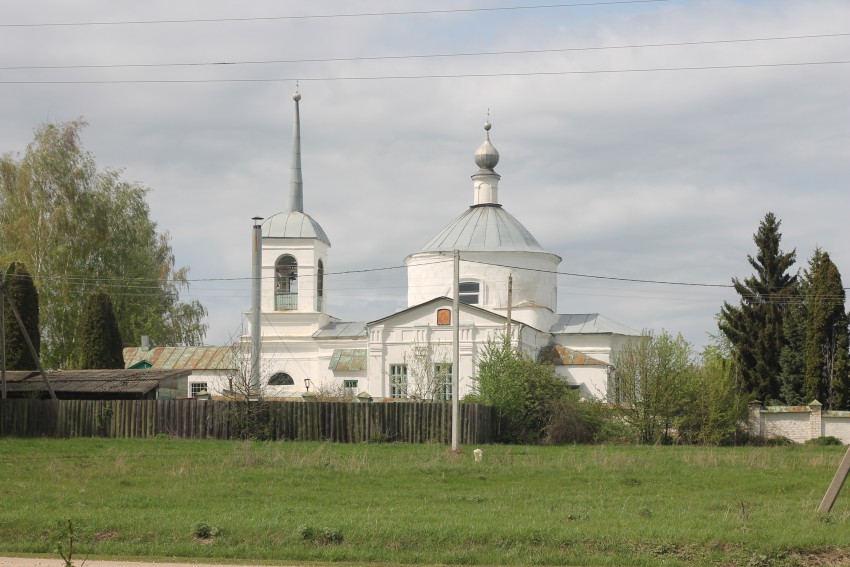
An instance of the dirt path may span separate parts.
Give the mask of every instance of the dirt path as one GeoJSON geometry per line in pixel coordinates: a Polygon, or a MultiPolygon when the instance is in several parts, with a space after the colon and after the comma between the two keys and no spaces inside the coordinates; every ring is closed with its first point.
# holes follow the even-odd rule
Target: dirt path
{"type": "MultiPolygon", "coordinates": [[[[85,562],[85,567],[185,567],[189,566],[202,567],[241,567],[261,565],[265,567],[269,567],[270,563],[245,563],[238,565],[212,564],[192,563],[160,563],[124,561],[110,561],[90,560],[85,562]]],[[[0,567],[64,567],[64,562],[59,558],[38,558],[32,557],[26,558],[0,557],[0,567]]],[[[74,563],[76,567],[81,567],[82,561],[75,558],[74,563]]],[[[295,567],[290,565],[286,567],[295,567]]]]}

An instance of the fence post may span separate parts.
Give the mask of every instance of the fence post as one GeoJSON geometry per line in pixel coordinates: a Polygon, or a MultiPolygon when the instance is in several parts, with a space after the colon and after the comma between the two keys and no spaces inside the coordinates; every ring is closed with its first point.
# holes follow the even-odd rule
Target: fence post
{"type": "Polygon", "coordinates": [[[807,405],[810,409],[809,428],[809,438],[812,439],[820,437],[823,435],[822,422],[822,404],[815,399],[807,405]]]}
{"type": "Polygon", "coordinates": [[[764,434],[764,423],[761,415],[762,401],[754,400],[748,404],[749,415],[748,424],[750,435],[758,437],[762,437],[764,434]]]}

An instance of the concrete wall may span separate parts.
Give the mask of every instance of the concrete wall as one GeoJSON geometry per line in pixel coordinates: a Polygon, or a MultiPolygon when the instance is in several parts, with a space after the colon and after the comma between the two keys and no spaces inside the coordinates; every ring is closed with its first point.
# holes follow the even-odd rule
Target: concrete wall
{"type": "Polygon", "coordinates": [[[850,444],[850,412],[844,411],[823,411],[820,403],[815,401],[806,406],[762,406],[761,402],[755,402],[750,405],[749,412],[749,425],[751,433],[769,438],[778,437],[785,437],[797,443],[802,443],[808,440],[823,436],[833,436],[841,440],[845,444],[850,444]]]}

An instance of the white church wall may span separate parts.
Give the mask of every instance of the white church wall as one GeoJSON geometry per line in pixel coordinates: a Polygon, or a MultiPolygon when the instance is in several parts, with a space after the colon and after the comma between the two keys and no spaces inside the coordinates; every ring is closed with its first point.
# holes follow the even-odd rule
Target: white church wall
{"type": "MultiPolygon", "coordinates": [[[[272,312],[277,311],[275,303],[275,285],[276,263],[280,257],[287,254],[293,256],[297,263],[298,272],[297,279],[297,312],[317,312],[317,283],[318,263],[320,259],[326,272],[327,270],[327,253],[328,247],[325,243],[315,239],[301,238],[278,238],[268,237],[263,239],[262,248],[262,276],[261,307],[263,312],[272,312]]],[[[327,284],[325,287],[323,302],[327,306],[327,284]]]]}
{"type": "MultiPolygon", "coordinates": [[[[452,325],[437,325],[437,309],[449,309],[451,303],[446,301],[429,303],[391,317],[369,328],[369,384],[376,389],[370,392],[375,397],[390,398],[390,365],[411,364],[411,360],[417,347],[429,348],[434,362],[452,363],[452,325]]],[[[472,379],[476,372],[476,360],[488,339],[496,336],[505,329],[501,318],[479,310],[468,312],[462,309],[459,333],[459,395],[462,397],[470,393],[473,386],[472,379]]],[[[534,345],[540,341],[529,335],[534,345]]]]}
{"type": "Polygon", "coordinates": [[[607,367],[601,366],[591,366],[567,365],[567,366],[555,366],[556,373],[564,378],[570,385],[579,386],[579,393],[582,398],[591,398],[599,400],[605,400],[607,395],[608,381],[608,376],[607,367]]]}
{"type": "MultiPolygon", "coordinates": [[[[478,306],[506,316],[507,309],[508,277],[513,275],[513,305],[529,302],[544,309],[517,310],[513,318],[545,331],[551,327],[557,307],[557,276],[554,272],[560,260],[558,256],[544,252],[479,251],[462,251],[459,271],[460,281],[477,281],[482,284],[478,306]]],[[[453,259],[451,253],[423,252],[406,257],[408,269],[408,306],[418,305],[436,297],[453,295],[453,259]]]]}

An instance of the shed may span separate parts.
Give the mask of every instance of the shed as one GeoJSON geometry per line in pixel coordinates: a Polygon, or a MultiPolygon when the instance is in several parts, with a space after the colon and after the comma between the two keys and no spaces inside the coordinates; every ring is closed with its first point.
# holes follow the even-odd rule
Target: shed
{"type": "MultiPolygon", "coordinates": [[[[47,372],[47,376],[54,391],[59,399],[172,399],[185,396],[190,370],[118,369],[108,370],[63,370],[47,372]]],[[[34,371],[17,371],[7,373],[7,390],[9,398],[48,398],[47,390],[41,375],[34,371]]]]}

